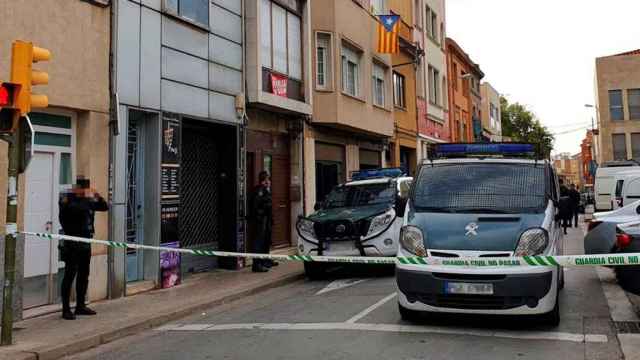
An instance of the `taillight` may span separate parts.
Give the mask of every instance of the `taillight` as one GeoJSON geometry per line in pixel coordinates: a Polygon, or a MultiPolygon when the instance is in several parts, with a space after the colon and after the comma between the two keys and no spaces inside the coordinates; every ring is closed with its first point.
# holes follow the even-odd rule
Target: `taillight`
{"type": "Polygon", "coordinates": [[[632,240],[632,238],[629,234],[620,233],[616,235],[616,242],[617,246],[619,249],[623,249],[627,247],[631,244],[632,240]]]}
{"type": "Polygon", "coordinates": [[[588,231],[590,231],[592,230],[596,227],[602,223],[602,221],[592,221],[588,222],[588,231]]]}

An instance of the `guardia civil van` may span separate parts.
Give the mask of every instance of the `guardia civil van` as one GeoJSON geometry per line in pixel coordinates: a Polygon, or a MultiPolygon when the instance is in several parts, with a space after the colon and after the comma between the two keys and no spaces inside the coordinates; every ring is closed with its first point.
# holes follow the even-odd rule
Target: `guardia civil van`
{"type": "MultiPolygon", "coordinates": [[[[437,144],[430,152],[430,158],[424,161],[414,182],[401,231],[398,256],[415,256],[453,259],[461,257],[501,257],[563,254],[563,236],[558,221],[559,190],[557,174],[551,164],[540,157],[533,144],[494,143],[490,144],[437,144]]],[[[538,315],[546,322],[557,325],[560,317],[558,295],[564,281],[563,270],[556,266],[518,267],[477,267],[471,268],[444,266],[397,264],[396,272],[400,315],[408,321],[421,312],[520,315],[538,315]]]]}
{"type": "MultiPolygon", "coordinates": [[[[411,184],[412,178],[405,176],[402,169],[376,169],[353,172],[351,181],[337,186],[328,194],[324,201],[315,206],[315,212],[307,217],[300,217],[296,225],[298,234],[298,254],[303,255],[346,256],[395,256],[398,250],[400,229],[402,225],[405,207],[411,184]]],[[[320,262],[304,262],[305,272],[310,279],[322,277],[328,264],[320,262]]]]}

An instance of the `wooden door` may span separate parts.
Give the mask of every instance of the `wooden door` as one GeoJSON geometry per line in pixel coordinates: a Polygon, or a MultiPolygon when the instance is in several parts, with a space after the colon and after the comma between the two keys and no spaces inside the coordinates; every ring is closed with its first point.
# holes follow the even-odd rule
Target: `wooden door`
{"type": "Polygon", "coordinates": [[[290,219],[291,215],[290,208],[289,192],[290,168],[289,157],[285,155],[274,155],[271,156],[272,162],[272,186],[273,208],[273,218],[274,222],[272,236],[273,247],[285,247],[291,245],[290,234],[290,219]]]}

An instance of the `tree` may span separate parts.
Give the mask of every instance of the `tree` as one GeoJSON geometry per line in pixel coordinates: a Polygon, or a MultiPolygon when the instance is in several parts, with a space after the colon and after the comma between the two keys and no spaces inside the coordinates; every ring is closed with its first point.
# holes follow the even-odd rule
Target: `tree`
{"type": "Polygon", "coordinates": [[[502,135],[510,137],[514,142],[520,142],[540,144],[542,150],[545,157],[549,157],[555,140],[554,135],[544,126],[540,122],[533,112],[527,109],[524,105],[517,103],[510,104],[506,98],[500,97],[501,111],[501,115],[502,135]]]}

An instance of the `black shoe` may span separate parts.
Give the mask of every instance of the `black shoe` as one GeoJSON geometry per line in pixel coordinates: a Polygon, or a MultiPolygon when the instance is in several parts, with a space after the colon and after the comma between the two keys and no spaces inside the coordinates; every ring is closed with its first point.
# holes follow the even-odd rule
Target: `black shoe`
{"type": "Polygon", "coordinates": [[[95,311],[85,306],[81,307],[77,307],[75,311],[75,315],[83,315],[92,316],[97,314],[95,311]]]}
{"type": "Polygon", "coordinates": [[[74,320],[76,319],[76,315],[70,310],[63,310],[62,317],[63,319],[68,320],[74,320]]]}
{"type": "Polygon", "coordinates": [[[252,271],[255,272],[261,273],[268,272],[269,270],[269,269],[263,266],[259,266],[257,267],[252,267],[252,271]]]}

